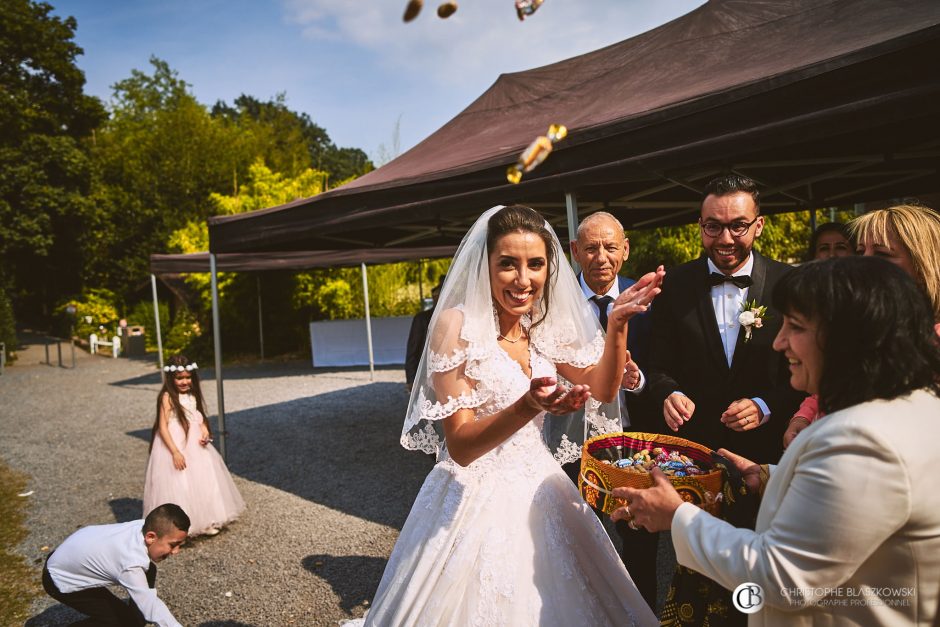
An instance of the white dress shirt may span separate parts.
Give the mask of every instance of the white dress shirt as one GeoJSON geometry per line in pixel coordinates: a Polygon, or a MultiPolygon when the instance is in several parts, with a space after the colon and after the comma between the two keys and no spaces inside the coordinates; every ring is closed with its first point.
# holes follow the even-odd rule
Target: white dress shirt
{"type": "MultiPolygon", "coordinates": [[[[740,288],[729,281],[711,287],[711,298],[719,333],[729,368],[732,362],[741,325],[738,318],[747,299],[749,288],[740,288]]],[[[754,255],[750,253],[747,262],[737,271],[730,276],[751,276],[754,264],[754,255]]],[[[752,398],[763,413],[762,424],[769,419],[770,409],[762,398],[752,398]]],[[[708,272],[722,274],[714,264],[711,259],[707,258],[708,272]]]]}
{"type": "Polygon", "coordinates": [[[157,597],[156,590],[149,587],[146,575],[151,562],[143,534],[143,519],[129,522],[85,527],[75,532],[57,547],[47,562],[48,571],[57,588],[63,593],[72,593],[91,588],[118,585],[124,587],[147,621],[163,627],[181,627],[164,603],[157,597]]]}
{"type": "MultiPolygon", "coordinates": [[[[579,283],[583,293],[588,303],[597,317],[599,314],[599,308],[597,303],[592,299],[596,296],[608,296],[612,298],[611,302],[607,306],[607,313],[609,316],[613,303],[620,294],[619,285],[619,277],[615,278],[609,290],[603,294],[597,294],[586,284],[582,272],[579,276],[579,283]]],[[[624,390],[633,394],[638,394],[645,388],[646,380],[642,370],[639,370],[639,384],[633,389],[623,388],[624,390]]]]}

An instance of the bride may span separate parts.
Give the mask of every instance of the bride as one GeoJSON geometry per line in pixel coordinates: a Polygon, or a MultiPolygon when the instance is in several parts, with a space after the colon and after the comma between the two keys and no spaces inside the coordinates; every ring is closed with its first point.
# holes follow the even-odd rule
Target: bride
{"type": "Polygon", "coordinates": [[[438,454],[438,461],[421,488],[388,563],[365,624],[385,626],[412,625],[559,625],[659,625],[637,590],[595,514],[588,507],[558,464],[580,458],[579,446],[565,435],[553,458],[542,436],[544,415],[570,413],[584,406],[587,425],[578,436],[616,428],[616,397],[624,368],[628,318],[646,309],[659,290],[664,272],[650,273],[618,297],[609,316],[606,340],[592,312],[586,307],[579,286],[548,223],[529,207],[513,206],[491,208],[478,219],[457,250],[432,321],[400,442],[407,448],[438,454]],[[561,378],[576,384],[567,389],[561,378]]]}

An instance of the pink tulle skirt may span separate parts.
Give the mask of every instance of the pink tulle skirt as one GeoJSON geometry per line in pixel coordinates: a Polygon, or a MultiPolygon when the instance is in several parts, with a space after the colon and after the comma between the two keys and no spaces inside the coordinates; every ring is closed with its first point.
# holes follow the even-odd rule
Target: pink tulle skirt
{"type": "Polygon", "coordinates": [[[245,503],[237,489],[220,455],[211,443],[205,446],[200,445],[202,416],[195,412],[198,420],[190,419],[188,437],[177,419],[171,418],[168,425],[171,436],[186,460],[186,468],[181,471],[174,467],[172,455],[158,433],[155,437],[146,472],[143,503],[144,517],[156,507],[165,503],[174,503],[180,506],[190,518],[189,536],[197,536],[218,529],[237,518],[245,508],[245,503]]]}

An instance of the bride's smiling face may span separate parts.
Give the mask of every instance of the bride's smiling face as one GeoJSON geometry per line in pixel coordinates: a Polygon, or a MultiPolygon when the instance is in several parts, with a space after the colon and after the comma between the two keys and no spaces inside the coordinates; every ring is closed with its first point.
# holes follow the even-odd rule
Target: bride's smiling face
{"type": "Polygon", "coordinates": [[[501,311],[516,316],[520,316],[530,311],[541,292],[548,275],[548,266],[545,242],[535,233],[516,231],[509,233],[497,239],[489,256],[489,270],[493,300],[501,311]]]}

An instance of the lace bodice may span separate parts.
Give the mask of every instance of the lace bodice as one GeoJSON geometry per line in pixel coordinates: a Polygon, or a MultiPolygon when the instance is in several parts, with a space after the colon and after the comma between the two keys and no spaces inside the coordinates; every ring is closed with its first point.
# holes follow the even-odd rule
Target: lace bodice
{"type": "MultiPolygon", "coordinates": [[[[186,419],[193,423],[201,423],[203,420],[202,414],[199,412],[197,403],[193,394],[180,394],[179,397],[180,403],[186,415],[186,419]]],[[[175,411],[171,411],[171,418],[179,419],[175,411]]]]}

